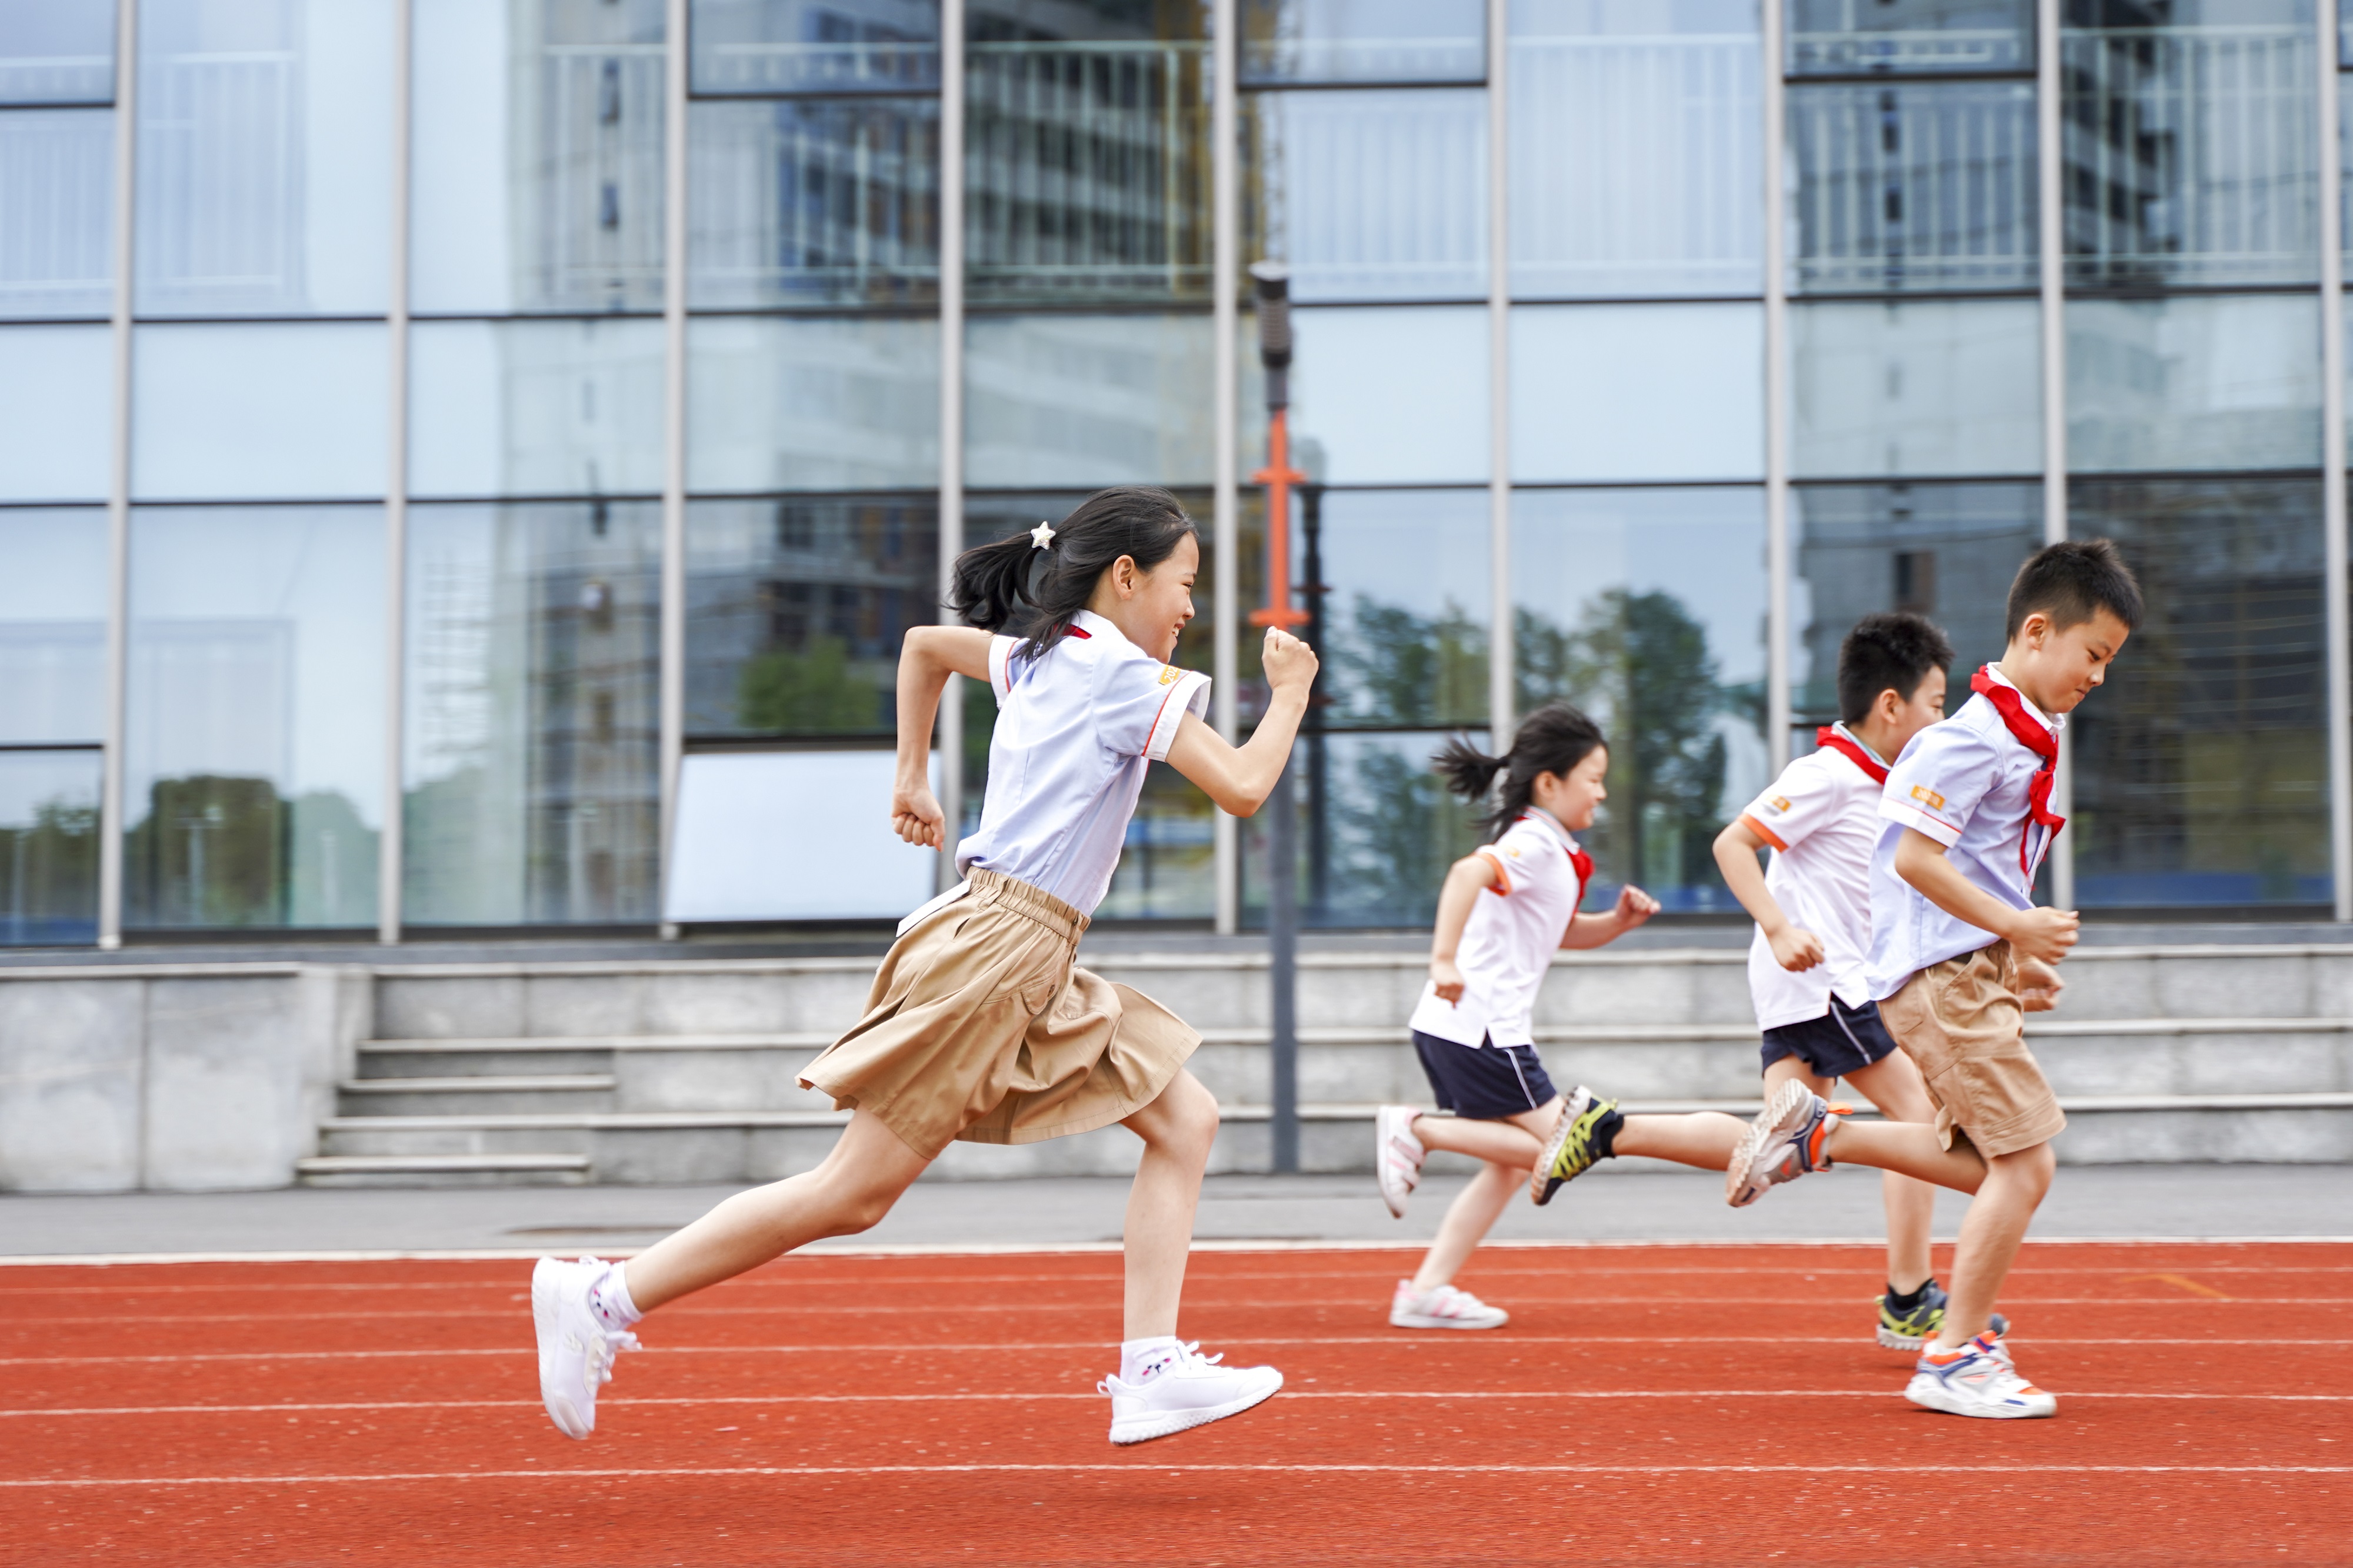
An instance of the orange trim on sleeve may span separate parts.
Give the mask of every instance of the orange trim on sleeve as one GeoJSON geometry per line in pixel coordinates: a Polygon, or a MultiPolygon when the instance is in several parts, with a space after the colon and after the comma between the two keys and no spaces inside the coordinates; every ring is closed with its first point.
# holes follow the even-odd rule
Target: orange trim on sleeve
{"type": "Polygon", "coordinates": [[[1763,839],[1777,851],[1787,852],[1788,847],[1753,816],[1744,813],[1738,820],[1763,839]]]}
{"type": "Polygon", "coordinates": [[[1500,895],[1508,895],[1513,889],[1508,869],[1501,856],[1493,852],[1493,847],[1483,845],[1477,847],[1473,852],[1486,858],[1494,868],[1500,880],[1500,885],[1491,884],[1488,890],[1500,895]]]}

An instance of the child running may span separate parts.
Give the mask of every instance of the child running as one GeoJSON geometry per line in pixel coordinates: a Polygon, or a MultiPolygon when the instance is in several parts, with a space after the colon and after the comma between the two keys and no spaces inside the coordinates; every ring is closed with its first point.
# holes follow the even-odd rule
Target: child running
{"type": "Polygon", "coordinates": [[[1377,1112],[1377,1175],[1391,1213],[1401,1218],[1429,1149],[1445,1149],[1479,1158],[1482,1166],[1452,1203],[1415,1278],[1398,1282],[1389,1321],[1406,1328],[1476,1330],[1500,1327],[1509,1317],[1451,1282],[1525,1181],[1563,1106],[1532,1044],[1532,1006],[1556,950],[1597,948],[1647,921],[1660,905],[1636,887],[1625,887],[1609,915],[1577,912],[1593,865],[1572,834],[1588,828],[1604,798],[1609,753],[1599,729],[1577,710],[1555,702],[1527,716],[1504,757],[1489,757],[1458,738],[1434,759],[1453,790],[1470,800],[1484,800],[1499,773],[1505,775],[1501,802],[1484,824],[1492,841],[1453,864],[1440,889],[1428,982],[1409,1026],[1442,1116],[1388,1105],[1377,1112]]]}
{"type": "Polygon", "coordinates": [[[735,1196],[628,1263],[540,1259],[532,1284],[543,1404],[560,1431],[580,1439],[594,1430],[596,1397],[640,1315],[816,1240],[871,1228],[952,1140],[1021,1144],[1122,1122],[1145,1143],[1125,1219],[1124,1336],[1118,1371],[1097,1387],[1112,1400],[1111,1441],[1138,1443],[1244,1412],[1282,1386],[1274,1368],[1227,1368],[1176,1337],[1178,1305],[1202,1175],[1219,1121],[1215,1099],[1185,1068],[1199,1036],[1145,995],[1073,966],[1075,947],[1112,877],[1150,761],[1164,759],[1233,816],[1251,816],[1283,769],[1319,661],[1303,642],[1270,628],[1262,655],[1271,699],[1253,737],[1237,750],[1204,723],[1208,679],[1166,664],[1187,621],[1200,552],[1195,524],[1165,489],[1121,487],[1092,495],[1062,521],[965,552],[955,565],[952,604],[972,629],[921,626],[905,636],[897,682],[898,748],[891,820],[905,843],[942,847],[945,823],[927,782],[934,718],[951,675],[988,681],[998,704],[981,824],[955,850],[965,882],[906,920],[873,982],[865,1016],[800,1075],[852,1113],[839,1142],[815,1170],[735,1196]]]}

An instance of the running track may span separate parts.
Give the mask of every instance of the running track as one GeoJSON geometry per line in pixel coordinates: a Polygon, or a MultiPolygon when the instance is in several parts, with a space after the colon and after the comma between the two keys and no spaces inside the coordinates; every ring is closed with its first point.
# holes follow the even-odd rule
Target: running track
{"type": "Polygon", "coordinates": [[[1387,1293],[1415,1254],[1391,1249],[1201,1251],[1193,1261],[1185,1326],[1213,1350],[1283,1367],[1286,1391],[1246,1416],[1127,1451],[1106,1443],[1107,1404],[1092,1392],[1118,1331],[1118,1258],[1103,1252],[793,1258],[658,1314],[605,1394],[596,1437],[576,1445],[554,1432],[537,1405],[524,1260],[35,1265],[0,1269],[0,1563],[716,1564],[760,1563],[2353,1563],[2353,1243],[2032,1243],[2005,1299],[2023,1370],[2063,1400],[2055,1421],[1981,1423],[1917,1412],[1899,1397],[1906,1359],[1867,1340],[1877,1249],[1847,1246],[1494,1247],[1463,1282],[1516,1315],[1494,1333],[1409,1333],[1386,1327],[1387,1293]]]}

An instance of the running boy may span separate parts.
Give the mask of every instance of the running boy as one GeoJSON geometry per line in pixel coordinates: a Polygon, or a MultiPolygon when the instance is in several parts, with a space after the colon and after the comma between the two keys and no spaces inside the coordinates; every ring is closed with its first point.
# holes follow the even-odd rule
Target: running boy
{"type": "Polygon", "coordinates": [[[1609,915],[1577,912],[1593,865],[1572,834],[1588,827],[1605,794],[1608,747],[1593,721],[1567,705],[1554,702],[1527,716],[1504,757],[1489,757],[1458,738],[1434,759],[1455,793],[1483,801],[1500,773],[1505,777],[1501,801],[1485,824],[1492,841],[1452,865],[1440,894],[1430,977],[1409,1026],[1442,1117],[1389,1105],[1377,1112],[1376,1178],[1391,1212],[1401,1218],[1429,1148],[1445,1149],[1479,1158],[1482,1166],[1454,1201],[1415,1278],[1399,1281],[1391,1304],[1390,1323],[1408,1328],[1487,1329],[1501,1326],[1509,1316],[1451,1283],[1535,1165],[1542,1134],[1559,1118],[1562,1105],[1532,1044],[1532,1006],[1556,950],[1596,948],[1644,923],[1660,905],[1636,887],[1624,888],[1609,915]]]}
{"type": "Polygon", "coordinates": [[[1200,551],[1194,523],[1166,490],[1123,487],[1089,497],[1063,521],[965,552],[955,563],[953,605],[972,629],[921,626],[906,634],[898,675],[898,765],[891,807],[893,827],[906,843],[942,847],[945,823],[926,780],[934,716],[951,675],[988,680],[999,705],[979,830],[956,847],[963,885],[910,915],[880,967],[864,1016],[802,1072],[801,1084],[828,1092],[852,1116],[838,1144],[815,1170],[733,1197],[627,1264],[540,1259],[532,1282],[543,1403],[560,1431],[582,1439],[594,1428],[596,1394],[642,1313],[754,1268],[810,1241],[871,1228],[953,1139],[1018,1144],[1122,1122],[1145,1142],[1125,1218],[1124,1338],[1118,1372],[1098,1386],[1112,1398],[1112,1442],[1136,1443],[1243,1412],[1282,1386],[1273,1368],[1225,1368],[1175,1335],[1198,1187],[1219,1120],[1214,1099],[1184,1068],[1199,1037],[1146,996],[1073,966],[1075,946],[1110,881],[1150,760],[1166,760],[1231,815],[1251,816],[1280,776],[1318,664],[1305,643],[1270,629],[1263,652],[1270,701],[1252,740],[1236,750],[1202,721],[1208,679],[1166,663],[1189,619],[1200,551]]]}

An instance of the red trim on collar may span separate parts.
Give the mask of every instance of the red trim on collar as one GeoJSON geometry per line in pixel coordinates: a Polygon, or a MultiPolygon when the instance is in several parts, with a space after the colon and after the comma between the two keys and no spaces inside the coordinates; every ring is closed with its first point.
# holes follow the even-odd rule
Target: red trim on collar
{"type": "Polygon", "coordinates": [[[1861,745],[1829,726],[1818,728],[1816,737],[1819,748],[1835,751],[1850,759],[1868,775],[1874,784],[1884,784],[1888,775],[1888,769],[1875,762],[1861,745]]]}

